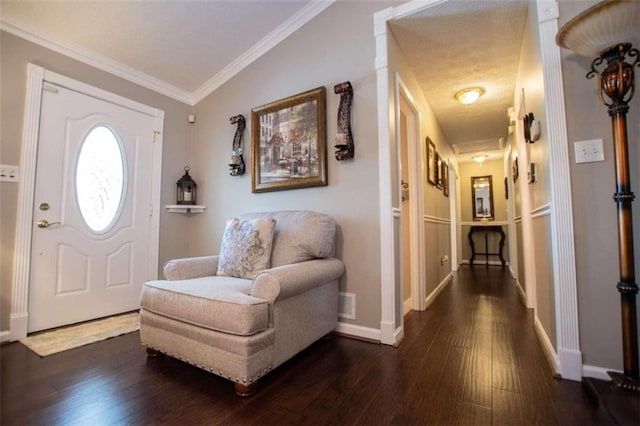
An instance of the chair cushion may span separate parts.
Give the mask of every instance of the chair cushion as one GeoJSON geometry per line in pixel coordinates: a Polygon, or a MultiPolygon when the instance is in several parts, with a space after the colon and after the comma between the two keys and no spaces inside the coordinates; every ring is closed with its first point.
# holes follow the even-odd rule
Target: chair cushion
{"type": "Polygon", "coordinates": [[[227,221],[221,244],[218,267],[216,275],[252,279],[260,272],[269,267],[272,249],[272,244],[276,221],[271,218],[259,218],[243,220],[232,218],[227,221]]]}
{"type": "Polygon", "coordinates": [[[325,214],[311,211],[298,210],[300,211],[281,211],[243,214],[238,217],[242,219],[273,218],[276,222],[276,226],[271,257],[271,267],[275,267],[292,264],[314,259],[335,257],[336,224],[333,218],[325,214]]]}
{"type": "Polygon", "coordinates": [[[243,336],[251,335],[266,329],[268,325],[269,309],[267,301],[248,295],[251,284],[250,280],[226,277],[213,276],[193,279],[174,281],[149,281],[143,285],[141,301],[141,307],[160,315],[213,330],[243,336]]]}

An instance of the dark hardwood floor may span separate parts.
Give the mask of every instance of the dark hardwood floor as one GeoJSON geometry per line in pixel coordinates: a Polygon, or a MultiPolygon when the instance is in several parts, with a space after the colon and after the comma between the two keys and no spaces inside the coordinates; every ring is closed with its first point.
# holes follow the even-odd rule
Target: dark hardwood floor
{"type": "Polygon", "coordinates": [[[17,342],[0,347],[1,373],[0,423],[4,425],[59,424],[99,425],[104,424],[196,425],[203,424],[331,425],[344,424],[373,425],[401,424],[482,425],[574,425],[607,424],[607,419],[590,399],[580,383],[554,379],[533,329],[533,313],[523,307],[506,269],[477,267],[463,267],[427,312],[413,312],[406,316],[405,339],[397,349],[336,336],[321,340],[265,377],[257,395],[244,399],[236,397],[231,383],[204,371],[170,358],[148,358],[136,332],[41,359],[17,342]]]}

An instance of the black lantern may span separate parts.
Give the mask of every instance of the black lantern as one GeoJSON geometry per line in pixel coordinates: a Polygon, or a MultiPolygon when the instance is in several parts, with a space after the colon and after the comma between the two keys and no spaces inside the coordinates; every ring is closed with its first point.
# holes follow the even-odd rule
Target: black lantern
{"type": "Polygon", "coordinates": [[[197,184],[193,180],[189,174],[190,166],[184,166],[185,173],[177,182],[177,205],[196,205],[196,192],[197,184]]]}

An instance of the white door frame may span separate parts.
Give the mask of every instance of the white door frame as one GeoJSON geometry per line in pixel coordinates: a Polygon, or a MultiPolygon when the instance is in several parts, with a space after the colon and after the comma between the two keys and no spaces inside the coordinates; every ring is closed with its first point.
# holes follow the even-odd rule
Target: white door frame
{"type": "Polygon", "coordinates": [[[43,85],[46,81],[120,105],[154,117],[154,143],[158,146],[153,150],[152,173],[152,214],[149,247],[150,252],[149,279],[157,278],[158,270],[161,178],[164,114],[162,110],[156,109],[50,71],[44,68],[30,63],[27,68],[27,81],[21,155],[21,179],[18,192],[18,211],[14,257],[14,270],[9,341],[15,341],[27,336],[29,314],[28,310],[30,278],[32,224],[39,128],[43,85]]]}
{"type": "MultiPolygon", "coordinates": [[[[407,119],[407,138],[408,164],[402,165],[408,168],[409,182],[409,196],[411,201],[409,214],[410,222],[410,257],[412,302],[412,310],[426,310],[425,302],[426,294],[425,282],[424,223],[423,217],[424,205],[422,166],[422,154],[420,140],[420,129],[421,117],[420,110],[408,88],[397,72],[395,78],[395,111],[396,123],[400,124],[401,99],[407,104],[410,109],[407,119]]],[[[396,141],[401,144],[400,126],[396,125],[396,141]]],[[[397,156],[399,164],[402,156],[397,156]]],[[[404,240],[400,247],[404,247],[404,240]]],[[[400,295],[403,301],[404,296],[400,295]]]]}
{"type": "MultiPolygon", "coordinates": [[[[572,199],[569,169],[568,143],[560,51],[555,42],[555,36],[558,30],[559,11],[557,1],[536,0],[530,4],[530,14],[536,12],[546,103],[546,121],[549,134],[549,164],[551,188],[551,215],[554,286],[558,360],[557,367],[565,379],[581,380],[582,363],[578,335],[577,289],[575,265],[575,249],[573,240],[572,199]]],[[[376,40],[376,53],[375,64],[377,81],[380,219],[381,267],[381,343],[396,344],[396,329],[402,328],[402,321],[396,321],[396,311],[399,301],[401,306],[401,291],[397,290],[395,280],[394,225],[392,191],[395,179],[392,175],[391,150],[393,143],[391,131],[394,117],[390,112],[391,78],[388,60],[389,39],[394,36],[389,32],[387,23],[440,4],[447,0],[426,0],[406,3],[377,12],[374,16],[374,33],[376,40]]]]}
{"type": "Polygon", "coordinates": [[[450,215],[450,237],[451,241],[450,248],[450,267],[452,272],[456,272],[458,270],[460,260],[458,254],[458,250],[459,246],[462,246],[461,237],[461,211],[459,207],[460,203],[458,173],[458,163],[453,159],[449,159],[449,174],[448,178],[450,194],[449,193],[450,215]]]}

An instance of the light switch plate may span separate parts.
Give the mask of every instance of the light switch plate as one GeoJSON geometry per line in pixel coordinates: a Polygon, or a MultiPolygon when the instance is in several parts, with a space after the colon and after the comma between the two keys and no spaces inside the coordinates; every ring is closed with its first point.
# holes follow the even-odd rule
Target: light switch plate
{"type": "Polygon", "coordinates": [[[19,174],[19,167],[11,165],[0,165],[0,181],[14,182],[18,182],[19,174]]]}
{"type": "Polygon", "coordinates": [[[575,155],[575,160],[577,164],[582,163],[604,161],[603,143],[603,139],[596,139],[594,140],[578,141],[574,143],[575,155]]]}

